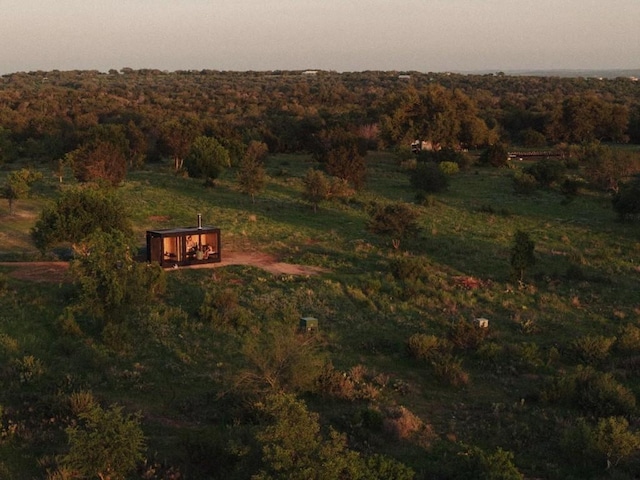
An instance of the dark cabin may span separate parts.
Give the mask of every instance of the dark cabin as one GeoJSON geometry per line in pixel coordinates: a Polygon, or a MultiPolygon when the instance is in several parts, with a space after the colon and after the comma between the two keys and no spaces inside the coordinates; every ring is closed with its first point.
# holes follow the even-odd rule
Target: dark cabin
{"type": "Polygon", "coordinates": [[[200,214],[198,216],[198,226],[193,227],[152,230],[146,231],[147,255],[147,262],[156,261],[163,267],[171,267],[210,263],[216,263],[221,261],[221,242],[220,227],[202,226],[200,214]]]}

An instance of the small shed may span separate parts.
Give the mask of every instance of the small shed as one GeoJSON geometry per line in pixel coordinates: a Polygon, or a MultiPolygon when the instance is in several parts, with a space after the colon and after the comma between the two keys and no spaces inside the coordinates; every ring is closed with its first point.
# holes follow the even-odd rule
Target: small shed
{"type": "Polygon", "coordinates": [[[318,320],[313,317],[301,317],[300,319],[299,330],[302,332],[312,332],[317,331],[318,327],[318,320]]]}
{"type": "Polygon", "coordinates": [[[156,261],[163,267],[189,266],[187,265],[221,262],[221,241],[220,228],[212,226],[202,226],[200,214],[198,217],[198,226],[192,227],[152,230],[146,231],[147,258],[149,262],[156,261]]]}

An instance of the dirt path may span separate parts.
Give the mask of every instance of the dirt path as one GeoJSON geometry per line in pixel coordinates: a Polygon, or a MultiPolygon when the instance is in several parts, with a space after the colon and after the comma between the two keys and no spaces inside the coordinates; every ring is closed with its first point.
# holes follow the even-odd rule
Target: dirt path
{"type": "MultiPolygon", "coordinates": [[[[229,265],[248,265],[257,267],[276,275],[315,275],[328,270],[318,267],[278,262],[274,256],[258,252],[239,252],[229,251],[222,254],[222,263],[202,264],[179,268],[217,268],[229,265]]],[[[13,267],[9,275],[15,278],[37,282],[61,283],[69,280],[68,273],[69,262],[0,262],[1,266],[13,267]]]]}

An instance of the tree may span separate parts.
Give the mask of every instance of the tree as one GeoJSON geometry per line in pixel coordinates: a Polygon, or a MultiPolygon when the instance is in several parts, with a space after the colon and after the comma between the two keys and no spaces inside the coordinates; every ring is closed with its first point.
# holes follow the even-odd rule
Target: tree
{"type": "Polygon", "coordinates": [[[188,153],[195,138],[199,135],[200,129],[197,120],[193,117],[187,116],[180,119],[173,119],[166,122],[161,125],[161,139],[163,145],[173,160],[175,172],[179,171],[183,166],[184,160],[188,153]]]}
{"type": "Polygon", "coordinates": [[[263,163],[268,152],[268,148],[265,143],[253,141],[250,144],[241,162],[238,174],[238,180],[241,192],[251,196],[252,202],[255,202],[255,195],[263,189],[266,183],[266,172],[263,163]]]}
{"type": "Polygon", "coordinates": [[[144,305],[156,299],[164,292],[166,285],[165,273],[159,265],[135,262],[132,253],[134,247],[124,233],[116,230],[109,233],[97,230],[74,247],[75,257],[71,264],[71,270],[74,280],[80,291],[80,308],[98,319],[104,319],[108,322],[120,322],[124,313],[130,309],[144,305]]]}
{"type": "Polygon", "coordinates": [[[327,153],[325,161],[325,167],[328,174],[343,179],[347,181],[357,190],[363,187],[366,179],[366,163],[365,158],[358,150],[357,145],[343,145],[332,149],[327,153]]]}
{"type": "Polygon", "coordinates": [[[623,417],[609,417],[605,418],[601,418],[593,431],[594,439],[594,446],[598,454],[604,456],[606,460],[607,469],[617,466],[620,462],[640,450],[640,435],[629,430],[629,422],[623,417]]]}
{"type": "Polygon", "coordinates": [[[584,174],[586,179],[591,183],[599,188],[617,193],[622,180],[629,176],[640,172],[640,156],[632,152],[615,150],[603,145],[598,142],[594,142],[584,147],[580,157],[581,162],[584,164],[584,174]]]}
{"type": "Polygon", "coordinates": [[[62,242],[78,243],[92,233],[98,230],[107,233],[118,231],[122,232],[129,238],[132,234],[132,227],[127,213],[127,209],[122,200],[113,193],[102,189],[94,188],[75,188],[64,191],[54,204],[44,209],[31,232],[31,236],[37,248],[43,252],[52,245],[62,242]]]}
{"type": "Polygon", "coordinates": [[[296,480],[412,480],[415,472],[400,463],[379,455],[367,459],[347,447],[345,436],[330,428],[328,439],[321,434],[318,414],[309,412],[304,402],[289,394],[275,394],[270,396],[259,406],[261,411],[269,421],[258,433],[256,437],[261,446],[263,467],[259,473],[252,478],[259,480],[272,480],[284,478],[296,480]]]}
{"type": "Polygon", "coordinates": [[[628,219],[640,215],[640,176],[639,176],[622,186],[612,199],[613,208],[621,220],[628,219]]]}
{"type": "Polygon", "coordinates": [[[102,480],[124,480],[136,467],[137,463],[144,459],[145,439],[140,423],[139,416],[125,415],[121,406],[113,405],[106,411],[99,406],[94,406],[89,411],[80,413],[80,423],[72,425],[66,429],[69,445],[69,452],[59,458],[59,463],[64,470],[71,473],[72,478],[92,478],[97,477],[102,480]]]}
{"type": "Polygon", "coordinates": [[[391,236],[394,248],[399,248],[401,239],[415,235],[419,229],[417,222],[418,214],[414,208],[410,205],[405,203],[392,203],[383,207],[379,206],[373,210],[368,226],[369,230],[377,234],[386,235],[391,236]]]}
{"type": "Polygon", "coordinates": [[[526,232],[519,230],[515,233],[514,240],[512,245],[510,261],[514,276],[515,277],[522,282],[524,277],[524,273],[526,269],[534,265],[536,260],[534,254],[535,244],[526,232]]]}
{"type": "Polygon", "coordinates": [[[75,177],[81,182],[103,181],[115,186],[121,183],[126,178],[127,166],[131,152],[129,142],[124,127],[120,125],[108,124],[110,125],[97,125],[90,129],[80,147],[71,153],[68,158],[72,160],[71,164],[75,177]]]}
{"type": "Polygon", "coordinates": [[[320,349],[321,344],[318,336],[300,334],[294,329],[282,322],[273,322],[263,327],[257,334],[247,336],[242,347],[242,353],[246,363],[246,367],[238,372],[235,381],[236,389],[251,395],[283,391],[294,393],[311,391],[326,362],[323,354],[320,349]]]}
{"type": "Polygon", "coordinates": [[[322,171],[310,168],[306,173],[303,179],[304,189],[303,198],[312,204],[314,212],[317,212],[317,208],[319,203],[329,198],[330,192],[330,184],[329,180],[322,171]]]}
{"type": "Polygon", "coordinates": [[[184,165],[190,177],[197,178],[203,178],[207,182],[214,180],[218,177],[225,167],[230,167],[230,159],[228,151],[213,137],[199,136],[194,141],[184,162],[184,165]]]}
{"type": "Polygon", "coordinates": [[[36,181],[42,178],[42,174],[28,169],[20,169],[9,174],[1,190],[2,197],[8,200],[10,214],[14,215],[14,205],[16,200],[23,198],[28,195],[32,184],[36,181]]]}
{"type": "Polygon", "coordinates": [[[489,165],[496,167],[502,167],[507,165],[508,161],[508,151],[506,147],[503,143],[496,143],[496,144],[489,146],[481,155],[479,159],[480,164],[489,165]]]}
{"type": "Polygon", "coordinates": [[[83,182],[104,181],[113,186],[119,185],[125,179],[127,170],[127,157],[119,145],[110,141],[98,140],[81,147],[73,153],[73,168],[74,174],[78,181],[83,182]]]}

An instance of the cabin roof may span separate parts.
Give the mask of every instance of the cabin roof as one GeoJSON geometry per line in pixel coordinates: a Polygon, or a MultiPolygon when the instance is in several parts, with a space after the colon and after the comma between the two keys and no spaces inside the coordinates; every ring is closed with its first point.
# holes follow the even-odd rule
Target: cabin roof
{"type": "Polygon", "coordinates": [[[195,227],[171,228],[166,229],[162,229],[148,230],[147,233],[150,234],[154,234],[166,236],[167,235],[191,235],[201,233],[209,233],[213,231],[220,231],[219,227],[211,226],[202,226],[201,228],[195,227]]]}

